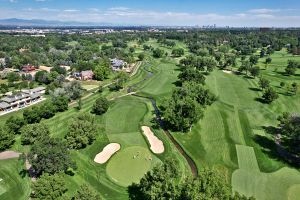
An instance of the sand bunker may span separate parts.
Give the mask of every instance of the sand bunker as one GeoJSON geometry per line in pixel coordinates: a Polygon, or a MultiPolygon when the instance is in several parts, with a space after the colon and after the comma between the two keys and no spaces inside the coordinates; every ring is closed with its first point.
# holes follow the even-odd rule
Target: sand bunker
{"type": "Polygon", "coordinates": [[[16,152],[12,151],[3,151],[5,152],[1,152],[0,155],[0,160],[10,159],[13,158],[17,158],[19,157],[21,153],[16,152]]]}
{"type": "Polygon", "coordinates": [[[104,149],[100,153],[95,156],[94,160],[96,163],[103,164],[107,162],[113,154],[120,150],[120,144],[116,143],[111,143],[104,147],[104,149]]]}
{"type": "Polygon", "coordinates": [[[222,70],[223,72],[229,74],[233,74],[233,72],[228,70],[222,70]]]}
{"type": "Polygon", "coordinates": [[[146,137],[148,140],[150,144],[150,148],[152,152],[156,154],[160,154],[164,152],[164,146],[162,141],[156,137],[149,127],[145,126],[142,126],[143,133],[146,137]]]}

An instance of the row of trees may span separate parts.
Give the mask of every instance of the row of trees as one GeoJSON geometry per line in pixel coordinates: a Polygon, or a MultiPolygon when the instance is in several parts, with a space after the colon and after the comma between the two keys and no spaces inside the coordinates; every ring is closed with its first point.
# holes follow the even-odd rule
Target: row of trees
{"type": "Polygon", "coordinates": [[[168,200],[166,199],[179,200],[211,199],[234,200],[249,200],[255,198],[249,198],[242,196],[237,193],[234,195],[232,195],[232,191],[230,186],[224,174],[215,169],[211,169],[205,168],[199,172],[199,176],[194,178],[190,177],[184,178],[184,180],[180,180],[181,175],[174,160],[166,160],[163,165],[156,166],[152,171],[147,173],[141,180],[139,184],[134,184],[128,187],[130,199],[135,200],[168,200]]]}

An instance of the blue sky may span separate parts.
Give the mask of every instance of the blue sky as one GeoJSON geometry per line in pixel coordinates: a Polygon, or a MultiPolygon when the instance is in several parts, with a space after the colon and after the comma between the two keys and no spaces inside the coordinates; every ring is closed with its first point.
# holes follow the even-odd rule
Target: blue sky
{"type": "Polygon", "coordinates": [[[46,19],[51,20],[91,22],[140,25],[203,25],[216,24],[219,26],[270,26],[287,27],[294,26],[300,27],[300,0],[112,0],[102,0],[39,0],[0,0],[0,18],[46,19]]]}

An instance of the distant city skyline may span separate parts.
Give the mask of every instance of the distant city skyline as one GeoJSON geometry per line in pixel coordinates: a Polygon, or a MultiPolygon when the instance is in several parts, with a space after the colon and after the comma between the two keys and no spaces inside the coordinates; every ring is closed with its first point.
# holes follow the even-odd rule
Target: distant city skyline
{"type": "Polygon", "coordinates": [[[81,0],[74,1],[68,0],[61,1],[57,0],[0,0],[0,19],[14,18],[25,19],[35,19],[83,22],[121,24],[131,25],[190,26],[195,26],[212,25],[238,27],[300,27],[300,0],[263,0],[265,1],[255,0],[248,1],[240,0],[211,0],[207,1],[197,0],[187,0],[183,1],[177,0],[114,0],[107,1],[99,0],[91,0],[87,1],[81,0]]]}

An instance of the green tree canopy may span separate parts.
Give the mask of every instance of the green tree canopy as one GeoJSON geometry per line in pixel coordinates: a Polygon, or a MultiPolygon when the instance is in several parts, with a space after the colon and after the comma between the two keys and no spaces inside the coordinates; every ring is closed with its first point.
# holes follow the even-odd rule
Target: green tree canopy
{"type": "Polygon", "coordinates": [[[48,126],[43,123],[36,123],[34,124],[29,124],[22,127],[20,131],[21,133],[21,141],[23,145],[26,145],[33,144],[38,141],[44,138],[49,136],[50,132],[48,126]]]}
{"type": "Polygon", "coordinates": [[[73,200],[101,200],[100,195],[96,193],[93,189],[91,189],[88,185],[84,184],[85,185],[80,186],[79,191],[78,189],[75,195],[72,199],[73,200]]]}
{"type": "Polygon", "coordinates": [[[12,132],[8,131],[6,127],[0,126],[0,151],[8,149],[14,142],[14,136],[12,132]]]}
{"type": "Polygon", "coordinates": [[[101,115],[105,113],[108,109],[110,104],[108,100],[104,97],[101,97],[97,99],[94,104],[92,109],[92,113],[96,114],[97,115],[101,115]]]}
{"type": "Polygon", "coordinates": [[[35,174],[40,175],[44,173],[54,174],[60,172],[65,172],[68,168],[72,167],[73,168],[75,167],[75,163],[71,161],[70,154],[68,149],[65,143],[60,139],[54,138],[46,137],[41,140],[42,141],[37,141],[32,147],[28,155],[29,162],[30,162],[35,173],[35,174]]]}
{"type": "Polygon", "coordinates": [[[74,149],[79,149],[84,148],[95,140],[97,132],[97,127],[95,122],[95,118],[90,114],[80,114],[72,119],[69,125],[68,131],[65,137],[66,140],[69,148],[74,149]]]}
{"type": "Polygon", "coordinates": [[[33,182],[31,195],[31,199],[38,200],[61,200],[66,199],[65,193],[67,192],[67,189],[65,181],[62,174],[49,175],[48,173],[44,173],[40,178],[38,178],[36,182],[33,182]]]}

